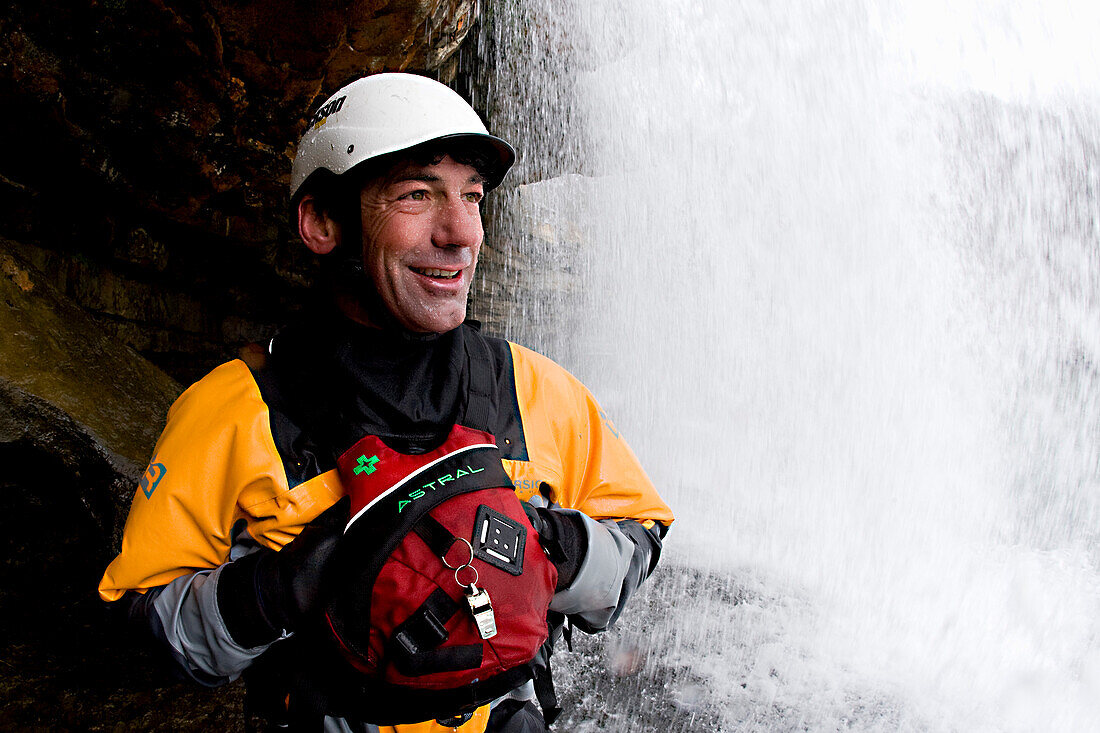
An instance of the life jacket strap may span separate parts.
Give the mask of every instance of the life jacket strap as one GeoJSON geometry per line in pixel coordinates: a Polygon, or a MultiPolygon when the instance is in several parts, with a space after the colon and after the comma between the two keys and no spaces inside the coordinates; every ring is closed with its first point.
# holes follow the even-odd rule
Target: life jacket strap
{"type": "Polygon", "coordinates": [[[413,527],[413,531],[417,534],[438,557],[445,559],[449,550],[457,539],[451,532],[429,514],[424,514],[413,527]]]}
{"type": "Polygon", "coordinates": [[[406,676],[418,676],[431,673],[477,669],[482,663],[483,649],[480,644],[438,648],[450,637],[444,625],[457,612],[459,605],[442,589],[436,589],[412,615],[395,629],[390,641],[389,654],[398,670],[406,676]]]}

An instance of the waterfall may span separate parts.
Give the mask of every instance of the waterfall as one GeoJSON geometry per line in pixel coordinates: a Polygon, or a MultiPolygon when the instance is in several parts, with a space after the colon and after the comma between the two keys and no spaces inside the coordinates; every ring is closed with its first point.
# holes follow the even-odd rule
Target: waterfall
{"type": "Polygon", "coordinates": [[[677,514],[660,571],[620,625],[591,651],[608,673],[570,678],[574,716],[566,729],[1100,731],[1100,66],[1095,49],[1100,10],[1081,0],[965,2],[652,0],[491,0],[479,42],[493,60],[486,100],[493,128],[521,151],[511,185],[495,195],[485,307],[506,311],[505,333],[556,358],[592,388],[677,514]]]}

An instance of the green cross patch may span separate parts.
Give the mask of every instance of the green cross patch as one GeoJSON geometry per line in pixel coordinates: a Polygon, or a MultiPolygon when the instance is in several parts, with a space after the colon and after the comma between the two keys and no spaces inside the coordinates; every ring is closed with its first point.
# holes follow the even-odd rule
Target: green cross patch
{"type": "Polygon", "coordinates": [[[357,460],[358,465],[353,469],[353,473],[357,475],[363,473],[369,475],[376,471],[375,465],[380,461],[379,457],[375,455],[368,458],[364,455],[361,455],[357,460]]]}

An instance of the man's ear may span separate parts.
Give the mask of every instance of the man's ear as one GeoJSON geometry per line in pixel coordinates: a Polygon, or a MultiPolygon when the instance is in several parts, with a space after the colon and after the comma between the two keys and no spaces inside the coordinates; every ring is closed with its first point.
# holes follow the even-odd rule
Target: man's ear
{"type": "Polygon", "coordinates": [[[336,221],[318,207],[315,197],[306,193],[298,203],[298,221],[300,238],[310,250],[317,254],[328,254],[340,243],[340,228],[336,221]]]}

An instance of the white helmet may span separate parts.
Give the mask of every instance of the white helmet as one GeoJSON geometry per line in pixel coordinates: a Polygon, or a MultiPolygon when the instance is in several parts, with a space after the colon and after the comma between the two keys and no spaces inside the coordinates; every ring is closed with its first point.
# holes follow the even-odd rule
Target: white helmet
{"type": "Polygon", "coordinates": [[[292,169],[290,192],[292,200],[311,175],[322,168],[338,175],[369,159],[407,149],[429,141],[453,138],[472,139],[483,143],[491,158],[490,170],[480,172],[486,176],[485,190],[497,186],[515,159],[515,152],[507,142],[490,134],[473,108],[450,88],[426,77],[403,73],[383,73],[358,79],[335,92],[314,114],[298,146],[292,169]]]}

